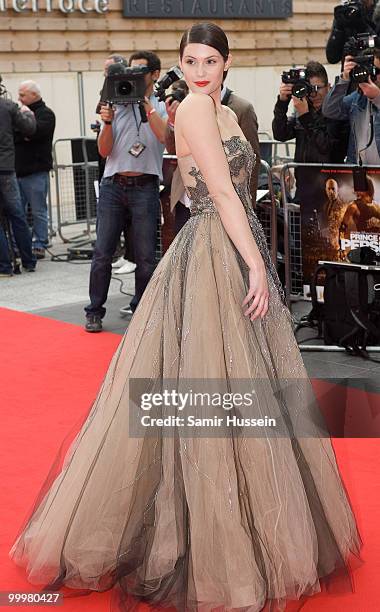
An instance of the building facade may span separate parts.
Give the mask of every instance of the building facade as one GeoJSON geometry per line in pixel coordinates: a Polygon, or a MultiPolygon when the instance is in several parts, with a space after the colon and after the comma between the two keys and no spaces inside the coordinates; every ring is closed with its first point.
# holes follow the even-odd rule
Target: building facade
{"type": "MultiPolygon", "coordinates": [[[[40,83],[44,98],[57,114],[57,137],[62,138],[91,134],[90,125],[95,119],[95,109],[103,79],[102,70],[104,59],[109,55],[115,53],[127,56],[133,51],[140,49],[154,50],[161,58],[164,69],[177,63],[179,41],[183,30],[199,18],[204,21],[214,21],[224,28],[228,36],[233,57],[233,66],[228,77],[228,85],[239,94],[252,101],[257,111],[261,130],[270,132],[273,106],[279,85],[282,70],[295,65],[304,65],[310,58],[326,63],[325,46],[331,26],[335,0],[215,0],[0,0],[0,73],[9,92],[17,100],[17,86],[22,79],[31,78],[40,83]],[[248,14],[287,14],[292,11],[292,16],[281,18],[248,18],[248,14]],[[194,18],[163,17],[167,15],[194,15],[194,18]],[[211,18],[211,14],[227,16],[232,18],[211,18]],[[145,15],[157,15],[150,18],[145,15]]],[[[339,71],[339,66],[329,66],[331,77],[339,71]]]]}

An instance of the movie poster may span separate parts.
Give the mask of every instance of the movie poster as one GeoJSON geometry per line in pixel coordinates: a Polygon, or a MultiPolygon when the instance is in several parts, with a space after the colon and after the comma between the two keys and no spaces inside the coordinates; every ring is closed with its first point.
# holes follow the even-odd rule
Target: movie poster
{"type": "Polygon", "coordinates": [[[364,174],[364,184],[359,192],[357,183],[355,192],[352,169],[306,169],[302,169],[298,180],[301,215],[301,230],[304,295],[308,294],[309,284],[319,260],[343,262],[349,263],[347,256],[351,249],[367,246],[380,254],[380,168],[366,168],[364,174]]]}

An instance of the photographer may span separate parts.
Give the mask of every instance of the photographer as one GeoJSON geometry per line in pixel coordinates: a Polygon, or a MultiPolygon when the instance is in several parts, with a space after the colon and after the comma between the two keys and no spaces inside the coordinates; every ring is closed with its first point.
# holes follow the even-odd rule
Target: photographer
{"type": "Polygon", "coordinates": [[[380,3],[375,0],[343,0],[341,4],[335,7],[334,12],[334,19],[331,33],[327,42],[326,49],[327,62],[334,64],[342,60],[344,53],[344,45],[351,37],[364,32],[372,34],[376,33],[377,26],[376,22],[379,18],[378,13],[380,9],[380,3]]]}
{"type": "MultiPolygon", "coordinates": [[[[36,259],[32,252],[32,240],[26,218],[25,212],[22,205],[20,192],[15,171],[15,148],[14,139],[17,132],[31,138],[36,129],[36,123],[33,112],[25,105],[19,108],[17,104],[0,96],[0,212],[9,220],[16,244],[20,254],[24,271],[33,272],[36,266],[36,259]]],[[[11,277],[13,272],[10,254],[10,247],[2,222],[0,228],[0,277],[11,277]]]]}
{"type": "Polygon", "coordinates": [[[157,100],[153,93],[153,87],[159,76],[161,67],[160,61],[156,54],[146,51],[133,53],[129,61],[130,67],[146,66],[149,71],[141,77],[145,80],[145,101],[143,105],[147,119],[145,123],[138,103],[128,103],[118,104],[113,108],[102,106],[100,113],[103,124],[98,141],[99,154],[107,159],[101,184],[97,214],[97,236],[90,272],[90,303],[85,309],[87,319],[85,329],[90,332],[100,332],[102,328],[102,320],[106,311],[104,305],[106,301],[111,277],[111,267],[112,259],[127,217],[130,217],[136,266],[135,277],[135,294],[131,301],[129,313],[133,313],[136,308],[156,266],[156,246],[157,222],[160,208],[159,189],[159,182],[162,177],[162,167],[167,115],[164,103],[157,100]]]}
{"type": "Polygon", "coordinates": [[[361,161],[365,165],[380,165],[380,74],[380,49],[376,49],[369,54],[363,54],[359,57],[368,57],[369,63],[373,62],[373,68],[376,73],[373,77],[368,76],[368,81],[359,83],[357,90],[348,95],[346,95],[351,83],[352,70],[358,65],[354,60],[353,56],[349,55],[345,58],[342,75],[338,77],[334,86],[324,100],[323,109],[324,115],[330,119],[341,118],[348,118],[350,125],[350,132],[347,159],[347,163],[357,164],[361,161]]]}
{"type": "MultiPolygon", "coordinates": [[[[130,220],[126,219],[126,225],[123,231],[124,239],[124,254],[117,259],[112,265],[113,273],[118,274],[130,273],[134,272],[135,268],[133,247],[130,220]]],[[[123,56],[116,54],[112,54],[107,57],[104,63],[103,72],[103,77],[107,77],[109,68],[115,64],[121,64],[128,67],[128,62],[123,56]]],[[[100,185],[103,175],[106,163],[106,159],[101,156],[98,148],[98,163],[99,171],[98,180],[100,185]]],[[[91,129],[95,132],[97,142],[101,128],[101,122],[97,120],[95,124],[91,124],[91,129]]],[[[106,103],[100,99],[96,108],[96,114],[99,116],[102,106],[106,106],[106,103]]],[[[100,96],[102,96],[102,89],[100,92],[100,96]]]]}
{"type": "MultiPolygon", "coordinates": [[[[302,85],[308,93],[302,97],[293,95],[293,84],[281,82],[279,94],[274,110],[274,118],[272,124],[273,135],[276,140],[284,142],[295,138],[296,142],[294,161],[298,163],[343,163],[347,149],[347,123],[343,121],[337,121],[329,119],[323,116],[321,108],[330,87],[326,70],[323,65],[318,62],[310,61],[305,67],[306,78],[302,85]],[[287,114],[289,105],[292,100],[295,111],[289,118],[287,114]]],[[[295,176],[300,181],[300,169],[296,169],[295,176]]],[[[299,200],[297,191],[295,200],[299,200]]],[[[303,90],[299,88],[302,95],[303,90]]]]}
{"type": "MultiPolygon", "coordinates": [[[[251,103],[237,95],[225,85],[221,91],[221,102],[233,110],[237,117],[238,123],[246,138],[250,143],[256,155],[256,163],[251,178],[250,189],[253,208],[256,203],[256,195],[258,183],[258,177],[260,170],[260,151],[258,135],[258,123],[256,114],[251,103]]],[[[175,233],[178,233],[190,216],[190,201],[185,193],[179,169],[178,167],[173,175],[170,203],[171,201],[171,209],[175,216],[175,233]]],[[[176,112],[179,105],[178,101],[169,99],[167,103],[168,121],[166,135],[166,148],[169,154],[175,154],[174,124],[176,112]]]]}

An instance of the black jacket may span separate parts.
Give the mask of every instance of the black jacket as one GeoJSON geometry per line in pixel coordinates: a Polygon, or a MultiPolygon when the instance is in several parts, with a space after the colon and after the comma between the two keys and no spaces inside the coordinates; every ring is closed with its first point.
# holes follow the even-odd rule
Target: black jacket
{"type": "Polygon", "coordinates": [[[29,107],[35,114],[37,128],[34,134],[30,139],[25,139],[20,133],[16,137],[16,172],[17,176],[21,177],[33,174],[39,172],[49,171],[52,167],[52,144],[55,127],[55,115],[53,111],[47,107],[44,101],[41,99],[29,105],[29,107]]]}
{"type": "Polygon", "coordinates": [[[323,116],[321,111],[316,111],[311,106],[309,112],[299,116],[294,115],[290,117],[287,116],[289,101],[283,102],[278,98],[274,111],[274,118],[272,124],[273,135],[275,139],[284,142],[296,138],[296,147],[294,161],[298,163],[342,163],[346,157],[348,145],[349,127],[348,122],[328,119],[323,116]]]}
{"type": "Polygon", "coordinates": [[[376,20],[374,20],[374,8],[365,8],[363,5],[360,16],[355,20],[345,20],[340,17],[335,17],[333,23],[332,29],[326,45],[326,53],[327,61],[333,64],[342,60],[344,52],[344,45],[350,38],[360,33],[376,34],[377,27],[376,20]]]}
{"type": "Polygon", "coordinates": [[[31,112],[21,112],[17,104],[9,100],[0,98],[0,172],[15,172],[15,152],[14,135],[16,130],[26,136],[31,137],[36,128],[35,118],[31,112]]]}

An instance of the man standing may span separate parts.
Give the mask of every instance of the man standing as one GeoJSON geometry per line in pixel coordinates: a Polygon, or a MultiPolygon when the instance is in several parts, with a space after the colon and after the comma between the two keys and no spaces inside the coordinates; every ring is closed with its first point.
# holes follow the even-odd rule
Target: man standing
{"type": "MultiPolygon", "coordinates": [[[[24,211],[22,206],[19,188],[15,171],[15,151],[14,138],[17,131],[31,138],[35,130],[35,120],[32,112],[26,106],[18,107],[16,103],[0,98],[0,211],[9,221],[21,258],[24,270],[34,272],[36,265],[36,259],[32,252],[32,242],[24,211]]],[[[2,224],[0,224],[0,277],[10,277],[13,273],[8,241],[2,224]]]]}
{"type": "Polygon", "coordinates": [[[55,114],[42,100],[40,88],[33,80],[21,82],[19,89],[19,101],[33,111],[36,121],[36,130],[32,137],[24,137],[20,134],[16,139],[16,173],[25,210],[30,203],[33,220],[33,251],[38,260],[45,257],[45,250],[48,245],[48,215],[47,200],[49,173],[52,167],[52,145],[55,126],[55,114]]]}
{"type": "MultiPolygon", "coordinates": [[[[371,51],[376,74],[373,78],[369,77],[368,81],[359,83],[355,91],[349,94],[349,88],[351,81],[351,72],[357,65],[353,57],[349,55],[345,57],[342,74],[337,78],[334,86],[327,95],[324,100],[322,111],[325,116],[331,119],[348,119],[350,127],[350,132],[347,156],[347,163],[355,164],[359,163],[367,166],[380,164],[380,48],[376,48],[371,51]]],[[[366,52],[361,55],[365,60],[366,52]]],[[[368,56],[368,62],[372,57],[368,56]]]]}
{"type": "Polygon", "coordinates": [[[142,122],[139,106],[135,104],[117,105],[113,108],[101,107],[100,114],[103,124],[98,141],[100,155],[107,158],[101,186],[97,214],[97,236],[90,273],[90,304],[85,308],[86,316],[86,332],[101,332],[111,275],[112,259],[127,217],[131,222],[136,267],[135,274],[135,294],[131,301],[129,314],[134,312],[151,277],[156,265],[156,245],[157,223],[160,208],[159,189],[159,182],[162,177],[162,163],[164,149],[167,113],[163,102],[159,102],[153,93],[154,84],[159,78],[161,67],[160,61],[156,54],[146,51],[133,53],[129,60],[130,67],[147,66],[150,71],[144,75],[146,85],[145,98],[146,123],[142,122]]]}

